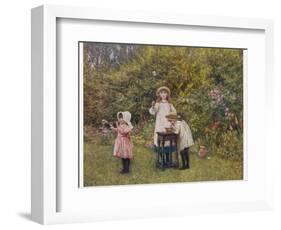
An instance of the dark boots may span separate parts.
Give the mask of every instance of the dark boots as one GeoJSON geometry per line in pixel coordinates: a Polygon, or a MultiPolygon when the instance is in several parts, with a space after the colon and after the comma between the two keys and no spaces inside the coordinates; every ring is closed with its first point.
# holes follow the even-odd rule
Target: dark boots
{"type": "Polygon", "coordinates": [[[130,160],[128,157],[126,160],[126,173],[129,173],[130,169],[129,171],[130,167],[130,160]]]}
{"type": "Polygon", "coordinates": [[[125,158],[121,158],[122,164],[122,170],[119,172],[123,174],[124,172],[125,174],[126,168],[126,159],[125,158]]]}
{"type": "Polygon", "coordinates": [[[188,169],[189,167],[189,148],[186,148],[180,152],[182,161],[182,167],[180,168],[181,170],[188,169]]]}
{"type": "Polygon", "coordinates": [[[122,163],[123,169],[119,172],[123,174],[125,173],[129,173],[130,161],[130,159],[128,158],[122,158],[122,163]]]}

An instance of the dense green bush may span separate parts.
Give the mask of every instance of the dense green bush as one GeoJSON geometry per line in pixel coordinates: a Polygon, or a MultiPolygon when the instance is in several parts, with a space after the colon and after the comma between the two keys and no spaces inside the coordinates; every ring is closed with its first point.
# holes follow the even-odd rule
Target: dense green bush
{"type": "MultiPolygon", "coordinates": [[[[135,127],[134,140],[140,143],[147,143],[153,134],[154,118],[148,113],[148,109],[155,98],[155,92],[158,87],[165,85],[171,89],[172,102],[177,110],[188,123],[192,130],[194,138],[213,149],[217,148],[220,156],[236,159],[243,147],[243,129],[242,125],[243,121],[243,52],[239,49],[203,48],[164,46],[103,44],[87,43],[84,54],[84,125],[99,128],[102,118],[111,121],[116,120],[117,111],[130,111],[132,115],[132,122],[135,127]]],[[[106,137],[102,137],[107,144],[106,137]]]]}
{"type": "Polygon", "coordinates": [[[238,135],[236,131],[228,131],[224,133],[223,133],[220,138],[220,142],[219,146],[215,149],[216,153],[223,158],[230,159],[238,160],[242,160],[243,158],[243,139],[242,135],[238,135]]]}

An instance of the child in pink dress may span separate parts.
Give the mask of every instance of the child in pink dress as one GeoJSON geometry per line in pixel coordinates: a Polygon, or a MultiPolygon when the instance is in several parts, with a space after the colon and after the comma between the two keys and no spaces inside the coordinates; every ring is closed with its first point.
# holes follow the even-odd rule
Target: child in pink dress
{"type": "Polygon", "coordinates": [[[130,133],[133,128],[133,127],[130,121],[131,120],[131,116],[130,112],[126,111],[127,112],[118,112],[117,115],[118,122],[116,122],[116,127],[115,129],[112,125],[111,128],[113,131],[117,132],[117,135],[114,146],[113,156],[120,158],[121,158],[123,167],[120,173],[129,173],[130,161],[133,157],[133,145],[131,140],[130,133]]]}

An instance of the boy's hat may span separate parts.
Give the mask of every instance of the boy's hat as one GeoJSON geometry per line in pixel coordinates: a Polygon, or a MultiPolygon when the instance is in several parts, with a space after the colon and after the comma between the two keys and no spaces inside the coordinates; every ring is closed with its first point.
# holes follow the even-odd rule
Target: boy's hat
{"type": "Polygon", "coordinates": [[[127,111],[123,112],[118,112],[117,114],[117,118],[119,121],[119,114],[122,114],[123,118],[123,119],[128,125],[132,130],[133,128],[133,126],[130,121],[131,119],[131,113],[127,111]]]}
{"type": "Polygon", "coordinates": [[[159,87],[156,92],[157,97],[161,91],[165,90],[168,94],[170,97],[170,89],[168,87],[165,86],[159,87]]]}
{"type": "Polygon", "coordinates": [[[170,112],[169,114],[165,116],[167,119],[172,120],[177,120],[178,118],[178,117],[177,113],[173,112],[170,112]]]}

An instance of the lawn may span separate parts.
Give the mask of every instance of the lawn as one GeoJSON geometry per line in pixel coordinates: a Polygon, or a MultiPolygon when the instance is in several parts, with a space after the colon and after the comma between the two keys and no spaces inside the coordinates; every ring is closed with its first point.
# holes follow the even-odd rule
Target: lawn
{"type": "Polygon", "coordinates": [[[196,149],[191,149],[190,158],[190,169],[186,170],[170,169],[160,170],[155,167],[155,153],[150,149],[141,144],[134,144],[134,158],[131,163],[131,172],[128,174],[120,174],[119,172],[121,168],[121,160],[112,156],[113,145],[103,145],[92,142],[85,142],[84,147],[84,186],[114,185],[137,184],[162,183],[181,182],[204,181],[227,180],[239,180],[243,179],[243,161],[236,161],[222,158],[211,152],[206,159],[200,159],[196,153],[196,149]]]}

